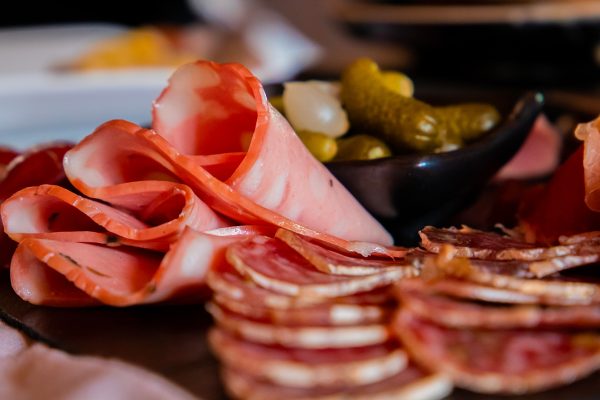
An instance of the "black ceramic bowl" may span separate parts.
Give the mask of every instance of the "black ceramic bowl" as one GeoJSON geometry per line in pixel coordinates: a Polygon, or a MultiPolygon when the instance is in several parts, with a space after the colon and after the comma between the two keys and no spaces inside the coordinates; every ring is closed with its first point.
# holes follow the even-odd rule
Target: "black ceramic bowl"
{"type": "Polygon", "coordinates": [[[325,163],[328,168],[370,212],[389,229],[399,243],[409,243],[415,241],[417,231],[426,225],[439,225],[465,206],[495,174],[519,149],[531,128],[543,105],[543,95],[531,92],[524,95],[513,103],[512,111],[506,114],[499,126],[482,138],[458,150],[446,153],[423,155],[404,155],[368,161],[342,161],[325,163]]]}

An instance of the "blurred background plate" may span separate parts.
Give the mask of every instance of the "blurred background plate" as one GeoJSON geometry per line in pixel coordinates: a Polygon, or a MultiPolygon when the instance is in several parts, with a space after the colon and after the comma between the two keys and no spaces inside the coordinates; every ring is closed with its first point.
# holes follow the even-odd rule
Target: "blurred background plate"
{"type": "Polygon", "coordinates": [[[122,32],[126,29],[117,25],[101,24],[83,25],[9,29],[0,31],[0,116],[0,142],[22,148],[41,142],[59,139],[68,140],[77,140],[90,133],[97,126],[107,120],[121,118],[140,123],[149,123],[151,102],[161,92],[173,68],[152,68],[111,70],[87,72],[70,71],[60,67],[67,61],[74,59],[93,44],[122,32]]]}

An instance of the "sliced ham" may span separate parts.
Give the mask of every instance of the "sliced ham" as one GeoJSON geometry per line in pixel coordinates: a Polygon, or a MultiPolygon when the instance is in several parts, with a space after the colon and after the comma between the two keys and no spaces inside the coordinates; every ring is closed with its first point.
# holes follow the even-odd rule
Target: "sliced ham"
{"type": "Polygon", "coordinates": [[[401,279],[418,275],[418,270],[411,265],[386,268],[370,275],[352,276],[327,274],[319,271],[304,258],[280,240],[266,237],[257,237],[229,246],[227,253],[227,259],[240,273],[252,280],[258,285],[275,292],[291,296],[304,297],[323,297],[327,298],[345,296],[370,291],[374,289],[386,286],[401,279]]]}
{"type": "Polygon", "coordinates": [[[279,400],[283,399],[298,400],[374,400],[400,399],[421,400],[437,400],[445,398],[452,390],[452,382],[442,374],[428,374],[412,365],[397,374],[380,382],[367,385],[348,387],[343,389],[319,388],[304,389],[275,385],[263,380],[256,379],[249,375],[231,368],[224,368],[223,373],[223,379],[229,392],[234,398],[250,400],[279,400]]]}
{"type": "Polygon", "coordinates": [[[241,234],[234,230],[231,235],[223,234],[214,235],[201,233],[188,229],[166,254],[124,246],[109,247],[102,243],[82,243],[30,238],[21,241],[11,263],[11,285],[20,297],[31,303],[58,306],[81,306],[102,303],[117,306],[121,306],[177,300],[199,302],[207,297],[205,278],[208,269],[224,261],[224,250],[227,245],[257,233],[252,228],[241,234]]]}
{"type": "Polygon", "coordinates": [[[387,246],[392,243],[391,236],[305,148],[285,119],[270,106],[259,81],[240,65],[199,62],[181,67],[171,78],[169,86],[155,103],[153,130],[146,130],[125,121],[114,121],[104,124],[65,156],[65,169],[71,182],[84,194],[110,202],[111,186],[121,183],[158,177],[185,182],[212,207],[235,220],[244,223],[268,223],[348,248],[353,246],[348,241],[372,242],[387,246]],[[224,179],[222,170],[218,179],[206,166],[216,167],[215,156],[226,160],[232,175],[224,179]],[[235,162],[236,156],[240,161],[234,170],[235,162]]]}
{"type": "Polygon", "coordinates": [[[482,393],[495,393],[514,394],[539,391],[570,383],[588,375],[600,368],[600,335],[588,332],[579,333],[560,330],[474,330],[445,328],[417,317],[406,309],[398,313],[393,325],[395,330],[415,361],[425,368],[449,376],[457,386],[482,393]]]}
{"type": "Polygon", "coordinates": [[[246,340],[267,345],[274,345],[306,349],[349,348],[383,344],[390,339],[390,333],[387,324],[377,324],[346,326],[284,326],[250,320],[223,308],[212,302],[207,304],[207,309],[215,320],[219,327],[246,340]]]}
{"type": "Polygon", "coordinates": [[[108,232],[107,243],[113,246],[124,244],[153,248],[166,251],[186,227],[202,231],[223,227],[229,224],[207,207],[186,185],[155,181],[144,181],[120,185],[113,187],[113,199],[120,209],[96,201],[87,199],[59,186],[44,185],[25,189],[18,192],[2,204],[1,212],[6,232],[12,239],[19,241],[27,237],[34,237],[83,242],[88,241],[95,242],[102,232],[108,232]]]}
{"type": "Polygon", "coordinates": [[[562,145],[562,135],[548,120],[544,115],[540,115],[537,119],[530,133],[518,152],[513,157],[496,175],[495,179],[499,180],[510,179],[530,179],[548,176],[556,169],[559,164],[562,145]]]}
{"type": "Polygon", "coordinates": [[[298,349],[263,345],[242,340],[218,328],[213,328],[209,333],[209,344],[225,366],[233,367],[259,379],[265,379],[278,385],[303,388],[326,387],[348,387],[369,384],[383,380],[400,372],[408,365],[408,358],[397,342],[391,342],[380,345],[343,349],[298,349]]]}
{"type": "Polygon", "coordinates": [[[406,266],[406,261],[403,256],[399,261],[392,261],[352,256],[331,249],[319,244],[313,242],[293,232],[279,228],[275,236],[283,241],[300,254],[319,270],[325,273],[344,275],[368,275],[377,272],[379,272],[388,267],[406,266]]]}

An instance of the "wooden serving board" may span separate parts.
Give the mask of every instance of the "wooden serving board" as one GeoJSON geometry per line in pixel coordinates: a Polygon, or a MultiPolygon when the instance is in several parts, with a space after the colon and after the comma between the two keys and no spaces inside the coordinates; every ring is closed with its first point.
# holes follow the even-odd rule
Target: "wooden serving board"
{"type": "MultiPolygon", "coordinates": [[[[203,305],[187,306],[151,306],[126,308],[122,309],[103,307],[80,309],[63,309],[35,306],[21,300],[13,293],[7,272],[0,272],[0,319],[28,334],[33,339],[74,354],[96,355],[120,359],[146,368],[164,376],[204,400],[223,400],[227,398],[219,381],[218,364],[210,352],[206,340],[206,333],[212,322],[203,305]]],[[[535,395],[511,397],[520,400],[595,400],[600,392],[600,373],[591,377],[563,388],[535,395]]],[[[479,395],[457,389],[447,400],[509,400],[509,397],[479,395]]]]}

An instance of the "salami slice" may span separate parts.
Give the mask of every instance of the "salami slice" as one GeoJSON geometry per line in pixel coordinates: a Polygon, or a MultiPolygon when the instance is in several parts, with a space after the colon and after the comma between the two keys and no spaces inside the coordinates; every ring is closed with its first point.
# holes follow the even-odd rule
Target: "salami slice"
{"type": "Polygon", "coordinates": [[[458,229],[454,228],[442,229],[428,227],[420,232],[423,247],[432,252],[438,253],[445,244],[455,247],[458,255],[462,257],[483,259],[516,260],[530,261],[543,260],[573,255],[598,249],[587,249],[593,243],[569,243],[565,242],[557,246],[538,246],[495,233],[480,231],[465,227],[458,229]],[[587,246],[579,246],[575,244],[584,244],[587,246]]]}
{"type": "Polygon", "coordinates": [[[200,302],[207,297],[205,278],[207,270],[216,264],[224,263],[224,250],[227,245],[252,235],[251,230],[245,235],[220,236],[205,234],[188,229],[166,254],[126,246],[108,247],[103,243],[83,243],[27,238],[20,243],[11,264],[11,284],[16,293],[23,299],[32,303],[56,306],[81,306],[99,302],[116,306],[123,306],[170,301],[200,302]]]}
{"type": "Polygon", "coordinates": [[[480,260],[461,258],[453,258],[451,248],[446,248],[437,259],[434,267],[446,275],[497,288],[515,291],[537,297],[540,303],[557,305],[594,304],[600,302],[600,283],[592,279],[584,281],[559,275],[548,277],[544,279],[532,279],[531,272],[526,268],[513,268],[508,264],[501,264],[484,260],[480,260]]]}
{"type": "Polygon", "coordinates": [[[397,399],[424,400],[435,400],[444,398],[452,391],[452,384],[450,380],[441,374],[428,374],[414,366],[410,366],[401,372],[383,381],[368,385],[349,387],[342,389],[321,389],[317,388],[309,389],[294,388],[275,385],[253,378],[249,375],[230,368],[223,369],[223,379],[229,392],[234,398],[250,400],[279,400],[283,399],[304,400],[374,400],[397,399]]]}
{"type": "Polygon", "coordinates": [[[264,379],[279,385],[302,388],[325,387],[345,387],[363,385],[381,381],[402,371],[408,365],[408,357],[396,341],[374,346],[343,349],[331,349],[317,350],[288,348],[262,345],[245,341],[235,337],[219,328],[213,328],[209,333],[209,342],[213,351],[225,366],[233,367],[259,379],[264,379]]]}
{"type": "Polygon", "coordinates": [[[427,320],[439,325],[451,328],[464,328],[501,329],[541,327],[545,328],[549,327],[566,328],[572,327],[583,328],[595,328],[600,326],[600,306],[571,306],[545,307],[534,305],[502,306],[495,304],[485,304],[462,301],[443,296],[405,290],[400,292],[402,307],[406,309],[419,318],[427,320]]]}
{"type": "Polygon", "coordinates": [[[415,361],[427,369],[445,374],[451,378],[457,386],[483,393],[498,393],[513,394],[539,391],[566,384],[590,374],[600,367],[600,336],[594,333],[580,333],[558,330],[466,330],[445,328],[419,318],[406,309],[398,313],[394,323],[395,330],[415,361]]]}
{"type": "Polygon", "coordinates": [[[418,270],[410,264],[401,267],[387,268],[374,274],[358,276],[331,275],[316,270],[313,265],[284,243],[279,240],[266,237],[255,237],[247,241],[230,246],[227,251],[227,259],[241,274],[248,277],[258,285],[270,290],[286,295],[304,297],[339,297],[368,291],[388,285],[400,279],[418,275],[418,270]]]}
{"type": "MultiPolygon", "coordinates": [[[[1,211],[6,233],[14,240],[19,241],[27,237],[49,238],[58,240],[87,241],[86,237],[97,238],[92,232],[108,232],[115,235],[112,245],[118,244],[120,238],[129,239],[131,244],[138,242],[153,242],[153,248],[168,250],[169,246],[181,233],[186,226],[202,231],[228,225],[200,200],[194,194],[187,186],[163,182],[144,181],[114,187],[115,198],[119,198],[120,209],[80,196],[62,187],[49,185],[27,188],[16,193],[2,204],[1,211]],[[125,205],[129,205],[130,213],[121,210],[125,205]]],[[[144,243],[138,245],[147,248],[144,243]]]]}
{"type": "Polygon", "coordinates": [[[230,332],[240,336],[250,341],[267,345],[275,345],[306,349],[344,348],[368,346],[382,344],[390,339],[390,333],[387,324],[377,324],[350,326],[338,326],[316,327],[311,326],[293,327],[276,325],[250,320],[242,317],[213,303],[207,303],[207,309],[214,318],[218,326],[230,332]]]}
{"type": "Polygon", "coordinates": [[[227,262],[209,270],[207,274],[207,282],[210,288],[219,296],[224,296],[233,301],[246,304],[250,307],[254,307],[285,311],[296,308],[301,308],[325,304],[334,305],[339,304],[346,305],[376,305],[382,307],[390,303],[392,296],[390,291],[386,288],[350,296],[333,298],[315,297],[299,297],[276,293],[258,286],[253,282],[244,278],[227,262]]]}
{"type": "Polygon", "coordinates": [[[327,248],[303,238],[299,235],[283,229],[279,229],[276,234],[276,237],[283,241],[309,261],[315,268],[325,273],[341,275],[367,275],[382,271],[383,269],[393,267],[406,267],[407,261],[403,258],[397,261],[389,261],[377,259],[353,257],[327,248]]]}
{"type": "Polygon", "coordinates": [[[217,293],[212,300],[222,307],[247,318],[277,325],[296,326],[329,326],[352,325],[379,323],[384,323],[389,320],[392,308],[378,305],[344,304],[327,302],[311,306],[283,309],[261,307],[256,305],[238,301],[217,293]]]}

